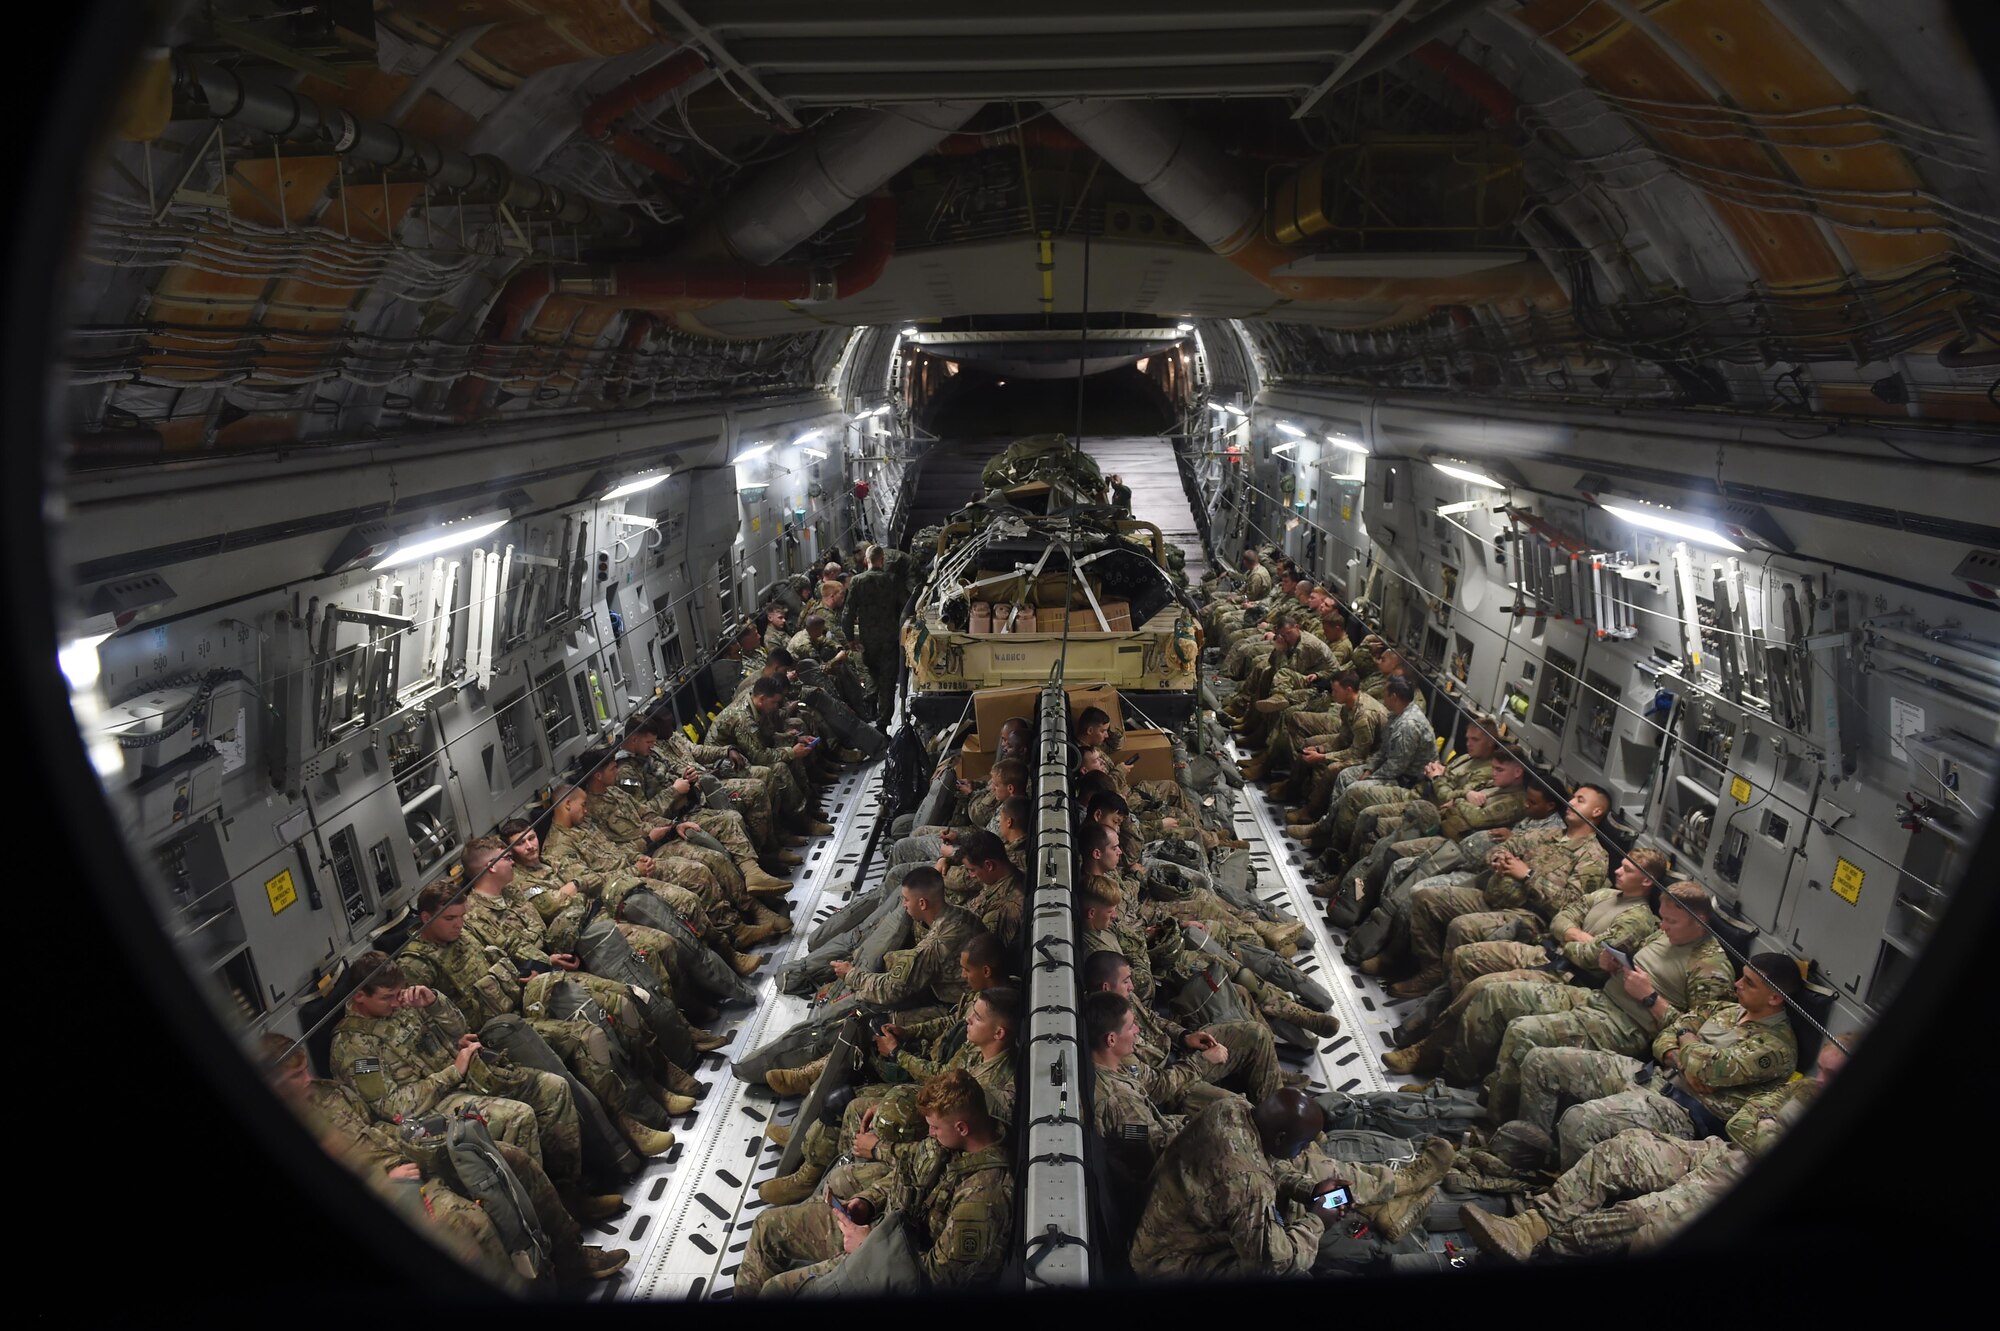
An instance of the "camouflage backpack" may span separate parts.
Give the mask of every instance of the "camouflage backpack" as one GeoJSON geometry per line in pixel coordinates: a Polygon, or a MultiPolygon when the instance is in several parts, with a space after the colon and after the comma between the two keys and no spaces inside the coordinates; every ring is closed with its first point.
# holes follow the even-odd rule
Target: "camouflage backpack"
{"type": "Polygon", "coordinates": [[[469,1109],[460,1113],[401,1120],[400,1133],[405,1152],[428,1173],[479,1205],[499,1235],[514,1264],[526,1280],[534,1280],[547,1266],[554,1252],[526,1190],[506,1162],[490,1134],[484,1118],[469,1109]]]}

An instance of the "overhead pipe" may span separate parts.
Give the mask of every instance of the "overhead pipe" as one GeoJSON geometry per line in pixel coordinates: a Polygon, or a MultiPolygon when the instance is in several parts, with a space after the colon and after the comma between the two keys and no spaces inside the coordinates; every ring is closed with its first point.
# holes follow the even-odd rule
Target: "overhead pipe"
{"type": "Polygon", "coordinates": [[[691,177],[685,164],[634,134],[617,128],[615,122],[644,104],[666,97],[692,78],[708,69],[708,63],[698,50],[684,47],[666,60],[624,82],[592,102],[581,119],[584,136],[606,146],[669,181],[686,183],[691,177]]]}
{"type": "Polygon", "coordinates": [[[1980,653],[1900,627],[1884,624],[1874,620],[1865,620],[1861,626],[1863,631],[1916,653],[1931,657],[1960,671],[1987,677],[1989,683],[2000,683],[2000,658],[1980,653]]]}
{"type": "Polygon", "coordinates": [[[177,117],[211,118],[360,162],[409,171],[437,188],[619,238],[636,230],[633,219],[579,195],[514,171],[502,159],[486,154],[468,154],[411,136],[385,123],[359,121],[347,112],[278,85],[244,77],[209,61],[177,53],[173,59],[177,117]]]}
{"type": "Polygon", "coordinates": [[[1025,124],[999,131],[950,133],[940,140],[934,151],[942,155],[968,155],[986,150],[1023,144],[1029,147],[1069,152],[1088,151],[1088,145],[1065,128],[1038,118],[1025,124]]]}
{"type": "Polygon", "coordinates": [[[1337,278],[1275,273],[1274,269],[1310,255],[1275,244],[1263,234],[1263,203],[1253,182],[1207,138],[1166,109],[1150,103],[1094,100],[1059,104],[1051,112],[1104,159],[1204,243],[1276,293],[1289,299],[1395,303],[1395,311],[1384,323],[1419,317],[1439,305],[1487,303],[1504,300],[1563,301],[1563,292],[1539,260],[1525,260],[1483,272],[1436,278],[1337,278]]]}

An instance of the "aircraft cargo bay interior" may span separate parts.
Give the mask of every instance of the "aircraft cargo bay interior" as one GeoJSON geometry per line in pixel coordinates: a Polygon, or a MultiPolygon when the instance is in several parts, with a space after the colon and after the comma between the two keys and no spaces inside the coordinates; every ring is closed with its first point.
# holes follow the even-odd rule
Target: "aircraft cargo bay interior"
{"type": "Polygon", "coordinates": [[[1861,1156],[1873,1190],[1899,1106],[1978,1047],[1946,992],[1984,970],[2000,731],[2000,161],[1986,8],[1942,0],[1146,0],[333,0],[81,5],[75,41],[52,49],[7,331],[18,670],[66,893],[102,923],[107,1001],[183,1081],[213,1168],[263,1170],[302,1243],[254,1281],[132,1294],[187,1311],[366,1286],[355,1259],[421,1300],[679,1304],[720,1318],[787,1297],[1117,1299],[1276,1280],[1392,1291],[1398,1307],[1682,1259],[1844,1260],[1795,1225],[1861,1156]]]}

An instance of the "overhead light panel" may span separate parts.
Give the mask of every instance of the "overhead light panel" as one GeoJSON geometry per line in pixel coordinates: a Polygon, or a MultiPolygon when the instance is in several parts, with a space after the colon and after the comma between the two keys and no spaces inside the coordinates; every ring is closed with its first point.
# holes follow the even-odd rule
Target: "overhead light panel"
{"type": "Polygon", "coordinates": [[[760,457],[770,452],[774,445],[766,443],[752,447],[742,452],[732,459],[732,463],[740,463],[760,457]]]}
{"type": "Polygon", "coordinates": [[[793,446],[801,446],[821,438],[828,432],[823,426],[808,431],[798,436],[791,441],[793,446]]]}
{"type": "Polygon", "coordinates": [[[116,631],[117,626],[114,615],[102,614],[86,620],[72,637],[58,648],[57,661],[60,670],[74,690],[86,689],[96,683],[100,673],[99,646],[116,631]]]}
{"type": "Polygon", "coordinates": [[[1451,503],[1441,504],[1434,510],[1438,516],[1451,516],[1468,512],[1483,508],[1487,506],[1488,501],[1478,500],[1468,500],[1451,503]]]}
{"type": "Polygon", "coordinates": [[[1600,501],[1598,506],[1604,511],[1635,526],[1688,540],[1707,547],[1742,554],[1744,548],[1713,527],[1695,518],[1658,507],[1600,501]]]}
{"type": "Polygon", "coordinates": [[[418,561],[429,556],[469,544],[498,530],[508,522],[510,515],[503,513],[477,515],[403,538],[390,553],[371,566],[372,572],[418,561]]]}
{"type": "Polygon", "coordinates": [[[602,498],[606,501],[625,497],[646,491],[658,485],[668,478],[669,473],[663,472],[658,474],[644,476],[627,482],[606,493],[602,498]]]}
{"type": "Polygon", "coordinates": [[[1297,447],[1297,441],[1294,440],[1273,446],[1270,453],[1274,456],[1285,455],[1297,447]]]}
{"type": "Polygon", "coordinates": [[[1451,464],[1433,461],[1431,465],[1441,472],[1454,478],[1484,487],[1503,491],[1508,488],[1507,484],[1469,466],[1462,464],[1451,464]]]}
{"type": "Polygon", "coordinates": [[[826,459],[829,455],[826,451],[819,449],[810,447],[806,447],[801,450],[807,456],[822,460],[826,459]]]}
{"type": "Polygon", "coordinates": [[[1304,438],[1308,432],[1288,421],[1277,421],[1274,426],[1278,431],[1294,438],[1304,438]]]}
{"type": "Polygon", "coordinates": [[[1366,446],[1348,436],[1336,434],[1328,434],[1325,442],[1338,449],[1367,457],[1371,452],[1366,446]]]}
{"type": "Polygon", "coordinates": [[[900,331],[900,336],[907,338],[918,336],[919,330],[915,325],[903,327],[900,331]]]}
{"type": "Polygon", "coordinates": [[[1195,331],[1195,324],[1188,322],[1181,322],[1176,324],[1176,330],[1178,333],[1185,334],[1195,331]]]}

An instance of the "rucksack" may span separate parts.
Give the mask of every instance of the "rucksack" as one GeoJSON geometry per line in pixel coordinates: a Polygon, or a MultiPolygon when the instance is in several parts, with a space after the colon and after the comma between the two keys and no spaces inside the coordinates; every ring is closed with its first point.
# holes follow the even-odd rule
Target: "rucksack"
{"type": "Polygon", "coordinates": [[[1415,1161],[1420,1148],[1408,1138],[1397,1134],[1356,1126],[1335,1126],[1329,1116],[1328,1126],[1315,1142],[1316,1149],[1338,1161],[1346,1163],[1396,1165],[1415,1161]]]}
{"type": "Polygon", "coordinates": [[[1316,1097],[1330,1128],[1365,1129],[1412,1140],[1462,1133],[1474,1126],[1484,1113],[1474,1091],[1447,1087],[1442,1081],[1434,1081],[1421,1092],[1388,1091],[1353,1094],[1331,1091],[1316,1097]]]}
{"type": "Polygon", "coordinates": [[[1364,1217],[1351,1213],[1329,1224],[1323,1233],[1312,1270],[1314,1276],[1382,1276],[1390,1273],[1392,1259],[1398,1256],[1413,1257],[1428,1251],[1428,1244],[1420,1232],[1413,1232],[1394,1242],[1387,1239],[1364,1217]]]}
{"type": "Polygon", "coordinates": [[[494,1227],[513,1262],[524,1278],[533,1281],[548,1267],[554,1251],[524,1186],[507,1164],[481,1116],[468,1108],[460,1113],[431,1115],[401,1121],[400,1134],[405,1151],[427,1171],[479,1206],[494,1227]]]}
{"type": "Polygon", "coordinates": [[[807,1282],[796,1291],[799,1298],[860,1296],[889,1297],[921,1293],[926,1285],[902,1212],[891,1208],[875,1221],[859,1246],[828,1273],[807,1282]]]}

